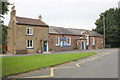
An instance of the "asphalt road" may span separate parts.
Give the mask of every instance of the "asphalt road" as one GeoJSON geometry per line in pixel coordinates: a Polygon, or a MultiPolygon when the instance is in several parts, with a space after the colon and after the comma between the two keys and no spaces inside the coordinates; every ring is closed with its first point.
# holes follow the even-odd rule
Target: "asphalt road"
{"type": "MultiPolygon", "coordinates": [[[[50,68],[42,70],[40,70],[32,72],[21,74],[22,75],[11,76],[9,77],[16,78],[118,78],[118,49],[102,49],[98,50],[94,50],[84,51],[87,52],[97,52],[97,55],[93,56],[83,59],[65,64],[50,68]],[[77,64],[79,63],[79,65],[75,65],[77,64]]],[[[57,53],[52,53],[55,54],[57,53]]]]}

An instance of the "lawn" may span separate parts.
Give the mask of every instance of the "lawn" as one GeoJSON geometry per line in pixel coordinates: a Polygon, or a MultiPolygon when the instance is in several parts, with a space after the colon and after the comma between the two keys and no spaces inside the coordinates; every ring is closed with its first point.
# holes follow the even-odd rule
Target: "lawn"
{"type": "Polygon", "coordinates": [[[59,54],[52,54],[36,55],[29,56],[15,57],[3,57],[2,60],[3,64],[2,62],[3,73],[2,71],[3,76],[8,76],[14,74],[20,73],[33,70],[42,68],[51,66],[59,64],[70,61],[73,61],[79,59],[84,58],[88,56],[94,55],[97,53],[93,52],[85,52],[83,53],[71,53],[67,54],[69,53],[59,54]]]}

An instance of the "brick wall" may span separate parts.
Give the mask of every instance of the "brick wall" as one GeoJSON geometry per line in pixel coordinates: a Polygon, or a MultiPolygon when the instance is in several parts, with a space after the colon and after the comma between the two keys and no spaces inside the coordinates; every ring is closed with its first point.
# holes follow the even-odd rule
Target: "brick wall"
{"type": "MultiPolygon", "coordinates": [[[[64,51],[73,51],[75,46],[77,46],[77,38],[78,40],[81,36],[70,35],[66,35],[54,34],[50,34],[49,39],[48,37],[49,41],[49,52],[51,48],[53,52],[64,51]],[[55,37],[70,37],[71,39],[71,45],[66,47],[55,46],[55,37]]],[[[79,49],[81,49],[81,46],[78,46],[79,49]]]]}

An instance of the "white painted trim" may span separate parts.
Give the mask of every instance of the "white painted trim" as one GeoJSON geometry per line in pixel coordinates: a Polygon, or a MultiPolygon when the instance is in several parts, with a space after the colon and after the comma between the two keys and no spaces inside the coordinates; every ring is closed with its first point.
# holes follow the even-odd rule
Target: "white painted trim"
{"type": "Polygon", "coordinates": [[[55,37],[55,46],[59,46],[60,45],[60,37],[55,37]],[[58,39],[58,42],[56,43],[56,39],[58,39]],[[58,43],[58,44],[57,43],[58,43]]]}
{"type": "Polygon", "coordinates": [[[48,51],[48,40],[47,42],[47,53],[48,51]]]}
{"type": "Polygon", "coordinates": [[[67,45],[70,45],[71,45],[71,37],[68,37],[67,36],[67,40],[69,38],[69,44],[68,43],[67,41],[67,45]]]}
{"type": "Polygon", "coordinates": [[[89,35],[85,35],[86,39],[87,39],[86,44],[87,45],[89,45],[89,35]]]}
{"type": "Polygon", "coordinates": [[[92,45],[95,45],[95,39],[96,38],[92,37],[92,45]]]}
{"type": "MultiPolygon", "coordinates": [[[[26,48],[33,48],[33,39],[32,42],[32,47],[28,47],[27,44],[28,44],[28,40],[26,40],[26,48]]],[[[29,39],[29,41],[30,41],[30,40],[29,39]]],[[[29,44],[30,44],[30,43],[29,42],[29,44]]]]}
{"type": "Polygon", "coordinates": [[[81,46],[79,45],[81,44],[79,40],[77,40],[77,46],[81,46]]]}
{"type": "Polygon", "coordinates": [[[26,35],[33,35],[33,29],[32,27],[26,27],[26,35]],[[29,31],[31,34],[27,34],[27,29],[29,29],[29,31]],[[31,33],[31,32],[32,32],[32,33],[31,33]]]}
{"type": "Polygon", "coordinates": [[[86,50],[86,45],[84,41],[84,50],[86,50]]]}

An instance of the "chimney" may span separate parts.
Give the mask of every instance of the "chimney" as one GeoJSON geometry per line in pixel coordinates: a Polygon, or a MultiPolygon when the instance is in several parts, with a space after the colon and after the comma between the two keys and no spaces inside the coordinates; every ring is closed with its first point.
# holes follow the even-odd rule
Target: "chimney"
{"type": "Polygon", "coordinates": [[[42,16],[40,14],[38,18],[41,20],[42,20],[42,16]]]}
{"type": "Polygon", "coordinates": [[[14,5],[11,9],[11,19],[16,17],[16,12],[15,7],[14,5]]]}

